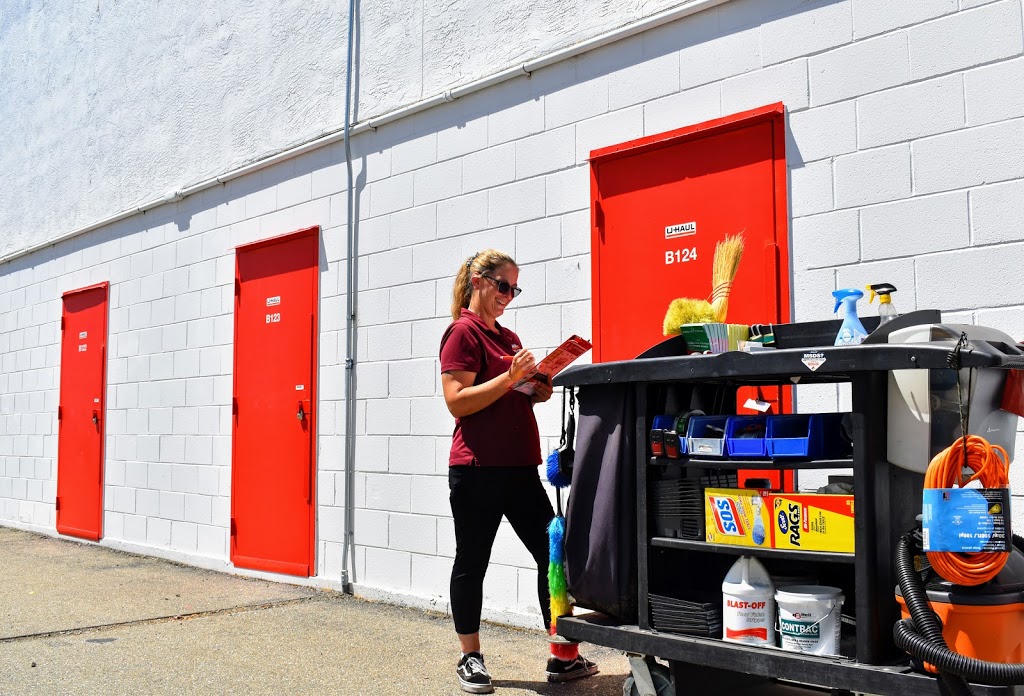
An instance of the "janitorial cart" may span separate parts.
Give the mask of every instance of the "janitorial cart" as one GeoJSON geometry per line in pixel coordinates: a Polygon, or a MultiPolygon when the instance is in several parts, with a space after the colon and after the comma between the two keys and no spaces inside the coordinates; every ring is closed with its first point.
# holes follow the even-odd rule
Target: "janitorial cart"
{"type": "MultiPolygon", "coordinates": [[[[986,498],[983,513],[992,513],[985,552],[923,552],[937,543],[926,536],[950,532],[953,518],[923,523],[925,489],[958,489],[980,460],[1000,448],[1003,474],[1012,456],[1017,424],[1011,401],[1020,396],[1021,347],[1003,333],[978,327],[943,325],[934,313],[905,315],[877,330],[861,345],[835,347],[810,325],[774,326],[775,349],[688,356],[677,336],[634,360],[570,367],[554,383],[574,392],[578,402],[576,452],[565,539],[569,591],[586,613],[559,619],[556,629],[564,638],[612,647],[632,656],[633,673],[625,686],[626,694],[730,694],[740,685],[771,679],[808,685],[838,693],[925,695],[943,694],[1024,695],[1024,555],[1010,529],[1006,478],[980,482],[994,497],[986,498]],[[844,413],[737,414],[737,391],[743,387],[837,385],[844,413]],[[835,470],[825,491],[807,499],[791,487],[769,484],[765,471],[835,470]],[[773,604],[758,600],[756,577],[762,570],[773,579],[773,604]],[[937,481],[928,464],[942,455],[949,481],[937,481]],[[958,575],[941,563],[982,558],[958,575]],[[750,629],[729,629],[729,621],[753,620],[750,629]],[[732,608],[754,608],[746,617],[722,604],[734,597],[732,608]],[[815,600],[819,613],[800,608],[815,600]]],[[[980,523],[964,512],[960,522],[980,523]]]]}

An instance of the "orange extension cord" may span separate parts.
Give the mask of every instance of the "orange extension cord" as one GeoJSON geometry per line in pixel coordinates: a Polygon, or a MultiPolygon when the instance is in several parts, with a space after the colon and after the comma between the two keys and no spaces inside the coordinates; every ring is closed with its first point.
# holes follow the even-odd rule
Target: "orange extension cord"
{"type": "MultiPolygon", "coordinates": [[[[949,447],[936,455],[931,462],[925,475],[925,488],[944,488],[963,487],[975,480],[979,480],[983,488],[1000,488],[1009,486],[1008,472],[1009,458],[1006,451],[998,445],[992,445],[981,436],[966,435],[966,462],[965,455],[964,438],[959,438],[949,447]],[[975,473],[965,479],[962,472],[967,467],[975,473]]],[[[1004,566],[1010,554],[1006,552],[982,552],[968,553],[946,552],[928,552],[927,557],[930,564],[944,579],[962,586],[974,586],[982,584],[994,578],[1004,566]]]]}

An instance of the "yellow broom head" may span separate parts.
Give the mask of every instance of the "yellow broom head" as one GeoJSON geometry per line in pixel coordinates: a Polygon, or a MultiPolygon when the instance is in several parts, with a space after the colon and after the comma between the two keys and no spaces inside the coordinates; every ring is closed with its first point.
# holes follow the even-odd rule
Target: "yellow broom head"
{"type": "Polygon", "coordinates": [[[671,302],[666,313],[663,324],[663,335],[668,336],[680,334],[680,325],[692,323],[704,323],[714,321],[714,313],[712,305],[708,301],[689,298],[678,298],[671,302]]]}
{"type": "Polygon", "coordinates": [[[727,237],[716,244],[713,266],[712,289],[712,297],[713,321],[720,322],[725,322],[728,308],[728,300],[733,280],[736,274],[743,253],[744,243],[742,233],[727,237]]]}

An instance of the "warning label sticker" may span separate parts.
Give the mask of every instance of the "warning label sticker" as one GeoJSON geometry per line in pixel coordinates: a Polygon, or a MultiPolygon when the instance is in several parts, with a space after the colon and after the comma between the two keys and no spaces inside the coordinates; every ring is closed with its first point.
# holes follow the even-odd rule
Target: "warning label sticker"
{"type": "Polygon", "coordinates": [[[816,371],[826,360],[824,353],[818,352],[813,352],[811,353],[805,353],[801,359],[801,362],[812,371],[816,371]]]}

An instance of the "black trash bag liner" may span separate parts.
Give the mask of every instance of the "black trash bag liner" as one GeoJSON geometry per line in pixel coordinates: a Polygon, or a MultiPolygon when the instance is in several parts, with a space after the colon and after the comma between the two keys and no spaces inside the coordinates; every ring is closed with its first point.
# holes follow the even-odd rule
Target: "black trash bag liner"
{"type": "Polygon", "coordinates": [[[634,384],[614,384],[579,386],[576,448],[570,492],[566,513],[565,556],[568,589],[577,606],[607,614],[624,623],[636,623],[637,619],[636,424],[633,394],[634,384]]]}
{"type": "MultiPolygon", "coordinates": [[[[635,383],[583,385],[578,388],[578,411],[574,467],[566,513],[565,556],[568,590],[580,607],[607,614],[623,623],[636,623],[638,585],[637,554],[637,495],[636,486],[637,446],[646,454],[646,442],[636,442],[635,383]]],[[[646,413],[683,413],[695,408],[710,414],[732,413],[736,402],[737,387],[724,385],[688,384],[669,384],[660,386],[647,385],[646,413]]]]}

